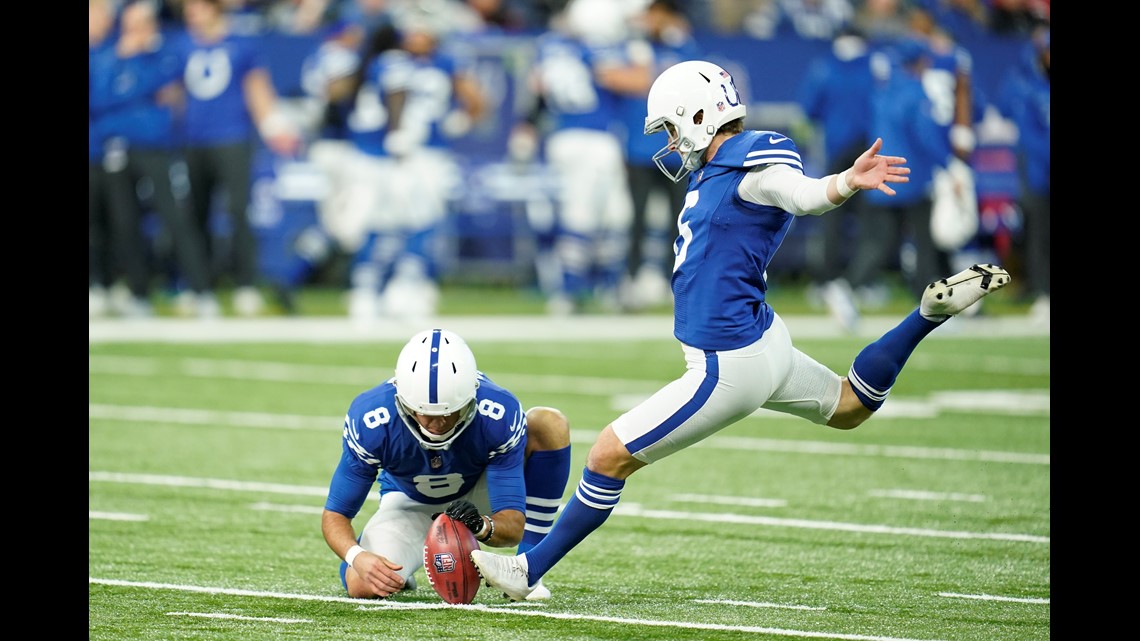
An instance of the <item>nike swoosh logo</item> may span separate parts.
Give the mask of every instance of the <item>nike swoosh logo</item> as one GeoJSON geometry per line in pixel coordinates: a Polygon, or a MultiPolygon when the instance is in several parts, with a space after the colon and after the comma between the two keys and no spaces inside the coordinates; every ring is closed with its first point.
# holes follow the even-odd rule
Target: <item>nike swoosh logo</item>
{"type": "Polygon", "coordinates": [[[788,137],[784,137],[770,136],[769,141],[770,144],[775,144],[783,141],[788,139],[788,137]]]}

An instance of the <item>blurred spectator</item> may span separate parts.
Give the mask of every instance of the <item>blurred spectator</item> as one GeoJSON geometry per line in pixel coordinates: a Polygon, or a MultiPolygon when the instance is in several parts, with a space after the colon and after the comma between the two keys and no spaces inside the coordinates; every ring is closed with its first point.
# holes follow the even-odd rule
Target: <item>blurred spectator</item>
{"type": "Polygon", "coordinates": [[[259,135],[270,150],[280,155],[291,156],[297,152],[300,138],[295,126],[277,107],[277,95],[265,63],[260,57],[257,38],[231,33],[223,0],[183,0],[187,31],[179,42],[187,100],[185,113],[186,159],[188,169],[192,210],[216,270],[222,272],[222,252],[218,251],[211,224],[215,191],[221,189],[225,194],[224,210],[228,216],[234,290],[233,308],[241,316],[254,316],[262,311],[264,302],[259,289],[257,246],[248,215],[255,136],[259,135]]]}
{"type": "MultiPolygon", "coordinates": [[[[686,5],[687,17],[694,22],[694,30],[709,30],[720,33],[735,33],[741,31],[744,18],[751,12],[761,7],[773,5],[776,0],[690,0],[686,5]]],[[[773,34],[775,24],[771,27],[773,34]]]]}
{"type": "Polygon", "coordinates": [[[391,13],[393,4],[403,0],[340,0],[336,10],[336,16],[340,19],[355,25],[363,30],[363,38],[365,43],[369,42],[375,31],[391,25],[391,13]]]}
{"type": "MultiPolygon", "coordinates": [[[[362,221],[352,219],[353,209],[348,207],[353,163],[358,153],[350,139],[349,118],[355,102],[363,73],[362,62],[364,31],[358,26],[339,19],[325,27],[321,45],[302,61],[301,86],[306,98],[300,111],[305,113],[303,127],[305,133],[307,158],[318,170],[324,178],[323,196],[317,201],[317,213],[322,228],[342,250],[352,254],[358,249],[363,238],[362,221]]],[[[395,32],[388,29],[382,51],[395,46],[395,32]]],[[[378,51],[369,55],[369,60],[378,55],[378,51]]]]}
{"type": "Polygon", "coordinates": [[[982,36],[988,32],[990,19],[989,8],[987,0],[916,0],[916,6],[921,8],[931,15],[935,22],[956,41],[960,42],[965,39],[972,39],[982,36]]]}
{"type": "Polygon", "coordinates": [[[948,271],[948,258],[934,243],[931,232],[932,182],[935,168],[945,165],[952,154],[949,141],[950,116],[953,107],[947,95],[928,96],[923,86],[923,74],[931,63],[931,53],[923,40],[907,37],[894,46],[895,64],[889,66],[873,63],[877,81],[871,96],[871,133],[887,142],[882,153],[905,157],[910,171],[909,182],[896,185],[896,196],[890,197],[875,189],[864,193],[863,213],[858,225],[856,252],[848,271],[848,282],[858,292],[868,292],[883,284],[885,272],[909,239],[914,249],[900,258],[905,282],[916,301],[920,299],[923,288],[948,271]],[[944,104],[935,104],[937,98],[946,99],[944,104]]]}
{"type": "Polygon", "coordinates": [[[973,59],[968,50],[957,44],[947,32],[943,30],[929,11],[916,7],[908,12],[908,37],[920,38],[929,50],[930,65],[923,75],[924,83],[927,93],[938,93],[942,96],[935,101],[935,105],[949,105],[952,111],[951,115],[939,117],[949,118],[952,123],[951,142],[955,155],[963,161],[968,161],[976,145],[975,123],[981,120],[986,102],[973,85],[973,59]]]}
{"type": "Polygon", "coordinates": [[[778,32],[810,40],[834,40],[854,19],[854,11],[850,0],[778,0],[780,15],[780,24],[778,32]]]}
{"type": "Polygon", "coordinates": [[[525,14],[515,5],[505,0],[465,0],[465,4],[478,16],[482,24],[482,30],[509,33],[515,33],[523,31],[528,28],[525,14]]]}
{"type": "Polygon", "coordinates": [[[1004,35],[1029,35],[1039,28],[1048,26],[1050,21],[1050,0],[990,0],[991,6],[991,16],[990,25],[993,33],[1004,35]]]}
{"type": "MultiPolygon", "coordinates": [[[[828,52],[811,63],[798,91],[798,102],[817,133],[822,135],[826,174],[838,173],[851,166],[872,141],[868,127],[871,120],[871,94],[874,84],[871,67],[871,58],[866,40],[858,30],[848,26],[834,39],[828,52]]],[[[851,255],[849,251],[855,227],[866,223],[862,219],[863,198],[853,198],[844,207],[814,221],[818,231],[808,238],[807,269],[812,288],[819,294],[833,316],[845,328],[853,332],[860,317],[849,284],[843,276],[851,255]]]]}
{"type": "Polygon", "coordinates": [[[893,42],[905,36],[909,31],[909,27],[904,0],[857,0],[855,7],[855,13],[852,24],[861,31],[872,46],[893,42]]]}
{"type": "Polygon", "coordinates": [[[92,106],[101,113],[103,135],[118,159],[107,167],[112,209],[124,255],[124,264],[128,266],[128,282],[133,298],[130,315],[147,313],[152,275],[148,263],[148,243],[143,234],[144,210],[152,208],[158,215],[177,261],[178,272],[188,289],[179,296],[177,310],[182,315],[217,316],[220,310],[209,284],[209,273],[204,243],[196,226],[192,223],[186,201],[188,189],[185,164],[175,155],[179,142],[174,131],[173,106],[180,102],[178,81],[181,71],[177,54],[164,44],[154,7],[148,0],[129,1],[121,11],[120,30],[114,49],[103,55],[92,95],[92,106]],[[146,194],[145,203],[139,194],[146,194]]]}
{"type": "Polygon", "coordinates": [[[1050,33],[1047,27],[1035,33],[1025,49],[1020,64],[1004,78],[997,102],[1000,111],[1017,125],[1018,133],[1017,143],[1021,184],[1019,202],[1024,221],[1025,294],[1034,300],[1032,314],[1048,320],[1050,284],[1050,131],[1050,33]]]}
{"type": "MultiPolygon", "coordinates": [[[[353,256],[349,276],[348,315],[362,321],[371,321],[380,314],[379,292],[398,248],[396,238],[381,238],[381,212],[390,205],[390,186],[394,180],[394,161],[383,145],[388,126],[388,114],[379,80],[381,66],[380,55],[399,46],[400,35],[389,21],[373,29],[367,37],[365,48],[353,79],[355,88],[345,122],[347,139],[350,144],[342,156],[343,182],[339,182],[340,194],[329,194],[340,202],[340,216],[330,217],[328,230],[353,256]]],[[[318,156],[314,159],[324,164],[338,159],[318,156]]]]}
{"type": "Polygon", "coordinates": [[[112,0],[89,0],[89,246],[89,316],[93,317],[105,315],[108,307],[108,291],[115,279],[116,273],[108,198],[107,175],[103,165],[105,151],[99,120],[91,106],[95,89],[96,61],[104,50],[112,46],[115,23],[115,9],[112,0]]]}
{"type": "Polygon", "coordinates": [[[631,47],[631,58],[639,64],[632,68],[631,90],[636,89],[632,94],[624,96],[622,105],[626,126],[626,167],[633,207],[626,264],[626,276],[621,285],[621,304],[625,310],[636,310],[666,302],[671,298],[670,284],[675,256],[673,245],[677,236],[676,219],[683,207],[686,188],[683,183],[675,183],[656,167],[654,156],[668,141],[665,134],[645,135],[646,99],[652,83],[661,72],[679,62],[700,58],[700,49],[693,38],[688,21],[682,11],[678,0],[652,0],[638,17],[645,46],[631,47]]]}
{"type": "Polygon", "coordinates": [[[121,22],[114,31],[113,41],[92,54],[90,68],[89,111],[95,121],[95,135],[102,147],[102,182],[113,261],[116,270],[111,280],[116,282],[121,275],[125,284],[110,289],[108,301],[111,309],[118,314],[127,317],[147,317],[153,314],[150,298],[150,274],[147,245],[142,228],[140,206],[136,203],[134,190],[126,173],[128,162],[128,139],[121,134],[136,114],[132,110],[142,101],[152,101],[159,87],[173,77],[162,78],[160,68],[141,80],[132,64],[130,69],[121,69],[120,58],[136,55],[127,49],[139,46],[137,32],[124,34],[121,22]]]}
{"type": "MultiPolygon", "coordinates": [[[[984,115],[985,101],[973,81],[973,60],[971,54],[944,31],[927,9],[913,6],[908,13],[910,36],[920,39],[929,50],[931,63],[922,76],[923,87],[936,108],[935,119],[949,123],[949,140],[954,155],[944,165],[934,168],[932,232],[935,245],[952,259],[976,236],[979,220],[977,192],[971,160],[977,142],[976,125],[984,115]]],[[[981,310],[980,305],[970,310],[981,310]]]]}
{"type": "Polygon", "coordinates": [[[456,52],[441,49],[441,40],[455,28],[453,8],[443,1],[421,0],[415,6],[403,5],[391,15],[400,37],[399,47],[382,53],[369,68],[367,78],[374,86],[385,115],[380,149],[375,153],[393,159],[381,168],[389,174],[372,218],[372,231],[366,239],[353,270],[350,312],[358,318],[367,318],[368,303],[359,303],[365,296],[379,294],[377,306],[381,314],[397,317],[420,318],[435,315],[438,300],[440,233],[452,192],[460,182],[459,167],[450,149],[450,140],[466,134],[483,115],[485,99],[471,72],[470,62],[456,52]]]}
{"type": "Polygon", "coordinates": [[[545,135],[545,158],[561,185],[554,244],[555,277],[542,284],[548,297],[547,309],[550,314],[563,315],[581,311],[592,299],[616,309],[619,281],[625,270],[625,254],[632,211],[621,141],[614,128],[620,121],[621,92],[628,92],[641,85],[630,83],[631,74],[646,74],[633,68],[627,47],[629,42],[628,13],[608,0],[573,0],[552,21],[551,29],[537,38],[537,57],[531,73],[531,89],[538,98],[538,110],[512,133],[516,136],[533,136],[536,123],[545,135]]]}
{"type": "Polygon", "coordinates": [[[265,7],[266,26],[276,32],[281,33],[299,35],[318,33],[328,21],[328,16],[334,4],[334,0],[274,0],[265,7]]]}

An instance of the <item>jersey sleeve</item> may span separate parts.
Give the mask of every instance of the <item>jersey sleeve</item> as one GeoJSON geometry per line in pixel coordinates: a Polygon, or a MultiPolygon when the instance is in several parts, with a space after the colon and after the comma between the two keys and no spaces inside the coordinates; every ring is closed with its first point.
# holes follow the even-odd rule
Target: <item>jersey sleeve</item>
{"type": "Polygon", "coordinates": [[[750,172],[740,181],[737,192],[739,197],[744,201],[762,205],[775,206],[795,216],[810,215],[820,215],[839,206],[827,199],[827,186],[831,175],[820,178],[812,178],[786,165],[774,164],[750,172]]]}
{"type": "Polygon", "coordinates": [[[325,509],[342,514],[350,519],[356,516],[367,499],[369,491],[380,474],[388,431],[381,429],[365,429],[365,421],[385,423],[392,411],[378,394],[378,387],[356,396],[345,415],[341,437],[341,457],[328,488],[328,496],[325,501],[325,509]]]}
{"type": "Polygon", "coordinates": [[[333,474],[325,504],[325,509],[342,514],[350,519],[354,518],[363,505],[380,469],[380,460],[360,443],[360,433],[356,428],[356,422],[350,414],[345,416],[342,443],[342,452],[340,460],[333,474]]]}
{"type": "Polygon", "coordinates": [[[514,509],[525,513],[525,483],[523,479],[523,466],[525,461],[526,433],[527,429],[525,411],[518,399],[508,393],[504,393],[499,401],[506,411],[501,419],[495,422],[493,446],[489,454],[489,459],[486,471],[490,505],[493,513],[506,509],[514,509]]]}
{"type": "Polygon", "coordinates": [[[788,137],[778,133],[769,131],[761,131],[752,136],[751,146],[745,151],[741,166],[749,169],[757,166],[778,164],[790,166],[802,173],[803,169],[802,159],[795,143],[788,137]]]}

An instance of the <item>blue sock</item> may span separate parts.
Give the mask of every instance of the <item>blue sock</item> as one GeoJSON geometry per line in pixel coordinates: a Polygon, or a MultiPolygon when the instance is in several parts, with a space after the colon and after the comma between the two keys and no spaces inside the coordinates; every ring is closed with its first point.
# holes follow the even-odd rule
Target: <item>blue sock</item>
{"type": "Polygon", "coordinates": [[[527,554],[529,584],[533,585],[568,552],[604,523],[619,500],[625,481],[613,478],[584,469],[581,481],[553,528],[543,541],[530,550],[527,554]]]}
{"type": "Polygon", "coordinates": [[[917,309],[876,341],[868,345],[857,355],[848,373],[848,378],[853,390],[864,406],[876,412],[883,404],[905,363],[919,342],[941,323],[923,318],[917,309]]]}
{"type": "Polygon", "coordinates": [[[518,546],[516,554],[521,554],[528,551],[544,539],[552,527],[557,515],[569,476],[570,466],[570,445],[558,450],[535,451],[527,458],[523,472],[526,491],[526,523],[522,540],[518,546]]]}

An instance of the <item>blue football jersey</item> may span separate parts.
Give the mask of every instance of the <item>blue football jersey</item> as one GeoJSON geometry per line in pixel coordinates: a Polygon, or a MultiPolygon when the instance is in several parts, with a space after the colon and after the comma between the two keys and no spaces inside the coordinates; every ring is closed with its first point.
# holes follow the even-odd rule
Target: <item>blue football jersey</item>
{"type": "Polygon", "coordinates": [[[737,193],[740,182],[753,167],[783,163],[803,173],[802,161],[795,143],[785,135],[769,131],[747,131],[729,138],[719,148],[712,161],[690,175],[685,205],[678,218],[679,235],[675,243],[676,254],[672,283],[675,302],[674,336],[684,344],[704,350],[731,350],[754,343],[772,323],[774,313],[765,300],[767,267],[786,235],[794,216],[777,207],[757,204],[741,199],[737,193]]]}
{"type": "Polygon", "coordinates": [[[369,155],[382,157],[388,155],[383,146],[383,140],[387,129],[388,117],[378,80],[384,61],[383,54],[368,62],[361,86],[356,93],[353,105],[347,117],[347,137],[357,149],[369,155]]]}
{"type": "Polygon", "coordinates": [[[260,55],[256,37],[229,34],[215,42],[203,42],[196,40],[192,34],[185,32],[176,40],[183,67],[183,82],[186,88],[187,98],[185,117],[185,134],[187,143],[193,146],[205,146],[240,143],[251,139],[254,134],[254,125],[245,104],[243,81],[247,73],[256,68],[267,68],[260,55]]]}
{"type": "Polygon", "coordinates": [[[359,512],[373,483],[378,480],[381,494],[396,490],[419,502],[443,505],[469,492],[484,473],[488,474],[489,495],[492,512],[509,509],[525,512],[525,486],[522,474],[526,441],[525,412],[519,400],[509,391],[479,373],[476,400],[477,410],[471,422],[445,450],[426,449],[414,433],[414,419],[403,414],[396,401],[396,389],[391,379],[358,395],[351,403],[344,420],[342,456],[332,478],[325,508],[352,518],[359,512]]]}
{"type": "Polygon", "coordinates": [[[911,204],[930,197],[935,166],[944,166],[952,153],[949,138],[952,110],[946,91],[929,91],[924,80],[897,66],[886,80],[877,84],[871,99],[871,132],[884,140],[883,154],[906,157],[910,173],[908,182],[894,184],[896,195],[890,196],[879,190],[868,190],[863,193],[864,201],[875,205],[899,207],[911,204]],[[936,101],[930,97],[940,95],[936,101]]]}
{"type": "Polygon", "coordinates": [[[593,47],[550,31],[538,38],[536,67],[540,80],[545,108],[552,116],[554,129],[580,128],[607,131],[621,118],[622,98],[616,93],[600,85],[594,76],[595,68],[609,64],[624,64],[625,53],[620,46],[593,47]]]}
{"type": "Polygon", "coordinates": [[[380,57],[387,61],[381,68],[378,81],[383,95],[398,92],[406,92],[406,98],[400,117],[400,129],[417,132],[417,138],[424,146],[438,148],[447,147],[447,141],[441,130],[443,118],[456,106],[452,79],[459,71],[459,62],[450,55],[437,51],[428,56],[412,56],[402,52],[387,52],[380,57]]]}
{"type": "Polygon", "coordinates": [[[123,58],[111,46],[92,58],[89,110],[99,116],[99,134],[102,138],[122,137],[134,148],[171,148],[176,146],[172,108],[158,103],[156,95],[160,88],[179,79],[181,72],[178,59],[169,48],[161,47],[123,58]]]}
{"type": "Polygon", "coordinates": [[[365,83],[358,93],[356,102],[348,120],[351,140],[364,152],[376,156],[388,156],[383,147],[383,138],[389,130],[391,117],[385,105],[387,97],[396,92],[406,92],[406,97],[400,116],[400,130],[412,132],[420,146],[442,148],[448,147],[448,141],[441,129],[443,119],[456,105],[452,77],[460,71],[462,63],[452,56],[440,51],[428,56],[412,56],[406,50],[386,50],[370,63],[365,76],[365,83]]]}

